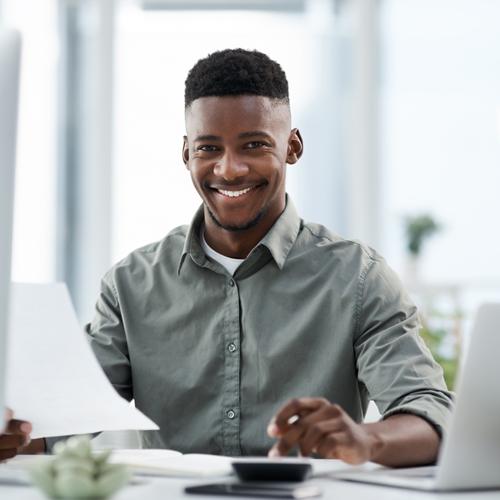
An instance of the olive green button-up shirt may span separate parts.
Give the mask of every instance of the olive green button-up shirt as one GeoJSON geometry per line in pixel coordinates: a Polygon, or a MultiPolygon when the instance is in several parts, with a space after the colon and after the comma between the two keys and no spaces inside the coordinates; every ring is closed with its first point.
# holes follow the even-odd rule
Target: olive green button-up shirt
{"type": "Polygon", "coordinates": [[[357,421],[362,421],[369,399],[373,399],[384,417],[402,412],[420,415],[442,433],[452,404],[440,370],[420,338],[417,311],[391,269],[375,251],[356,242],[343,239],[320,225],[302,222],[289,199],[285,211],[231,277],[222,266],[204,255],[199,239],[204,210],[199,209],[190,227],[184,226],[173,230],[163,240],[137,250],[113,267],[104,278],[94,320],[86,328],[95,354],[114,387],[127,400],[135,399],[135,405],[159,425],[160,430],[141,432],[143,446],[230,455],[265,455],[273,442],[266,434],[267,424],[279,407],[292,397],[321,396],[342,406],[357,421]]]}

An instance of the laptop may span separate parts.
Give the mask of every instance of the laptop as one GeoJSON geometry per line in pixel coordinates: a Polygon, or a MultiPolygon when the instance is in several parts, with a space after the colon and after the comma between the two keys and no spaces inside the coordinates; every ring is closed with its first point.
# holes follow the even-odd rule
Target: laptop
{"type": "Polygon", "coordinates": [[[5,418],[5,387],[6,365],[6,348],[8,321],[11,262],[12,224],[14,187],[14,176],[18,97],[19,77],[20,38],[17,32],[0,29],[0,432],[4,428],[5,418]]]}
{"type": "Polygon", "coordinates": [[[436,466],[394,469],[383,468],[367,471],[348,471],[335,474],[336,478],[353,481],[422,490],[437,491],[446,491],[492,489],[500,489],[500,304],[483,304],[477,312],[467,357],[459,378],[455,408],[451,418],[448,432],[444,438],[436,466]]]}

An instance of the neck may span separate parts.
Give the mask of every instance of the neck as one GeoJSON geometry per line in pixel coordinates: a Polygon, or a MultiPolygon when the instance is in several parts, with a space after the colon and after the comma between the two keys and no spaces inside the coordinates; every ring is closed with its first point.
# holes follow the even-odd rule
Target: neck
{"type": "Polygon", "coordinates": [[[270,220],[262,220],[255,226],[246,230],[236,231],[231,231],[218,226],[205,208],[205,240],[210,247],[217,252],[227,257],[241,259],[245,259],[255,246],[260,242],[270,229],[278,217],[270,220]]]}

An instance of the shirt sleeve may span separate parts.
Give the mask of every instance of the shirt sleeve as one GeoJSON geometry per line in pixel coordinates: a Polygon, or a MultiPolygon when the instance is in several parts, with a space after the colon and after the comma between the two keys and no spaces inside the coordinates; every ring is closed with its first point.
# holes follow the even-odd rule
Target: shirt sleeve
{"type": "Polygon", "coordinates": [[[378,257],[369,262],[360,278],[356,313],[357,319],[355,350],[357,361],[358,378],[366,387],[371,398],[375,403],[384,419],[394,414],[405,413],[417,415],[429,422],[441,437],[446,428],[453,404],[453,395],[447,389],[442,369],[436,362],[419,334],[420,324],[417,309],[405,292],[399,279],[382,258],[378,257]]]}
{"type": "Polygon", "coordinates": [[[109,380],[119,395],[129,401],[133,399],[133,391],[130,361],[126,336],[117,293],[112,280],[111,271],[102,280],[100,293],[96,305],[96,311],[92,322],[84,326],[89,342],[98,361],[109,380]]]}
{"type": "MultiPolygon", "coordinates": [[[[117,294],[114,288],[109,272],[102,281],[100,294],[97,301],[94,319],[84,327],[90,344],[103,370],[113,386],[122,397],[130,401],[133,397],[130,364],[126,339],[117,294]]],[[[57,442],[66,440],[72,435],[45,438],[46,451],[50,453],[57,442]]],[[[92,437],[96,437],[99,433],[92,433],[92,437]]]]}

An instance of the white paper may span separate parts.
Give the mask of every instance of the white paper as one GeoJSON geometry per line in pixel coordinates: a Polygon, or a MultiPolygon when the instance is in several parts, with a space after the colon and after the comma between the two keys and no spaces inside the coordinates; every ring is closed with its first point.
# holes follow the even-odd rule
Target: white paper
{"type": "Polygon", "coordinates": [[[205,477],[226,476],[232,474],[231,457],[206,454],[189,454],[183,455],[179,452],[171,450],[153,449],[131,449],[127,450],[114,450],[109,461],[113,463],[127,464],[135,474],[144,475],[184,477],[205,477]]]}
{"type": "MultiPolygon", "coordinates": [[[[134,474],[142,476],[185,477],[195,478],[228,476],[233,474],[231,463],[234,460],[230,457],[206,454],[189,454],[183,455],[178,451],[159,449],[121,449],[113,450],[110,459],[111,463],[126,465],[134,474]]],[[[19,455],[4,464],[0,464],[0,481],[2,476],[2,468],[7,478],[7,473],[15,470],[20,472],[51,459],[50,455],[19,455]]],[[[94,452],[99,455],[103,450],[99,449],[94,452]]]]}
{"type": "Polygon", "coordinates": [[[117,394],[99,365],[79,325],[68,294],[64,284],[12,284],[10,325],[8,342],[7,375],[7,405],[15,411],[15,418],[26,420],[33,424],[32,438],[87,433],[109,430],[123,430],[130,429],[145,430],[158,429],[157,425],[117,394]]]}
{"type": "MultiPolygon", "coordinates": [[[[110,461],[116,463],[132,464],[143,463],[150,461],[159,461],[166,460],[183,456],[182,452],[168,449],[113,449],[110,461]]],[[[96,450],[98,455],[102,450],[96,450]]]]}

